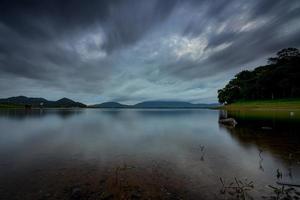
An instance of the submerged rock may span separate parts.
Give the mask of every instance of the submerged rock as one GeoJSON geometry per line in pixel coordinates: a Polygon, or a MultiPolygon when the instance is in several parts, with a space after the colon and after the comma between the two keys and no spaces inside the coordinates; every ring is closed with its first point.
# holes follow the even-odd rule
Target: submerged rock
{"type": "Polygon", "coordinates": [[[260,128],[263,130],[272,130],[272,127],[269,127],[265,126],[260,128]]]}
{"type": "Polygon", "coordinates": [[[140,199],[142,196],[140,192],[138,191],[133,191],[133,193],[131,195],[131,199],[140,199]]]}
{"type": "Polygon", "coordinates": [[[100,200],[108,200],[113,199],[114,195],[110,193],[104,191],[101,195],[100,198],[100,200]]]}
{"type": "Polygon", "coordinates": [[[72,199],[76,200],[81,199],[82,195],[82,193],[81,188],[77,187],[76,187],[72,189],[71,194],[71,199],[72,199]]]}
{"type": "Polygon", "coordinates": [[[229,126],[235,127],[237,124],[236,120],[233,118],[228,118],[224,119],[219,119],[219,123],[229,126]]]}

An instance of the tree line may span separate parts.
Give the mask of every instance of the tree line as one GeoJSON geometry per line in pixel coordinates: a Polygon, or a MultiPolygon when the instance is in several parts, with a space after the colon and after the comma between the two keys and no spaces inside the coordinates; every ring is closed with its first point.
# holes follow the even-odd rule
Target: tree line
{"type": "Polygon", "coordinates": [[[290,98],[300,98],[300,51],[296,48],[287,48],[279,51],[276,56],[268,59],[268,64],[264,66],[260,66],[251,71],[247,70],[242,71],[235,75],[233,79],[222,89],[218,90],[218,98],[220,103],[230,104],[238,101],[247,100],[275,99],[290,98]]]}

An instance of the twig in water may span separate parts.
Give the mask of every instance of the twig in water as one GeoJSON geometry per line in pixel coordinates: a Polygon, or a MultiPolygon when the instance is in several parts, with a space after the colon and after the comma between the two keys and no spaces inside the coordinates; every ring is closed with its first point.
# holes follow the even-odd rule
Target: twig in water
{"type": "Polygon", "coordinates": [[[300,199],[300,194],[295,188],[291,187],[287,187],[284,185],[279,186],[281,187],[277,187],[270,185],[267,186],[270,187],[275,195],[274,197],[273,195],[268,197],[263,196],[263,198],[267,199],[278,200],[287,200],[300,199]]]}
{"type": "Polygon", "coordinates": [[[231,195],[236,197],[236,199],[246,200],[247,199],[252,199],[252,198],[247,192],[253,189],[254,187],[253,181],[248,181],[246,178],[244,181],[238,180],[235,176],[234,180],[236,181],[229,183],[227,186],[221,177],[220,176],[220,181],[222,185],[222,187],[220,191],[220,193],[224,195],[227,194],[231,195]]]}
{"type": "Polygon", "coordinates": [[[278,168],[277,170],[277,176],[276,174],[277,178],[278,179],[282,179],[282,173],[278,168]]]}
{"type": "Polygon", "coordinates": [[[259,164],[259,169],[263,171],[264,171],[263,164],[262,166],[263,160],[262,155],[261,155],[263,151],[262,149],[259,149],[259,159],[260,157],[259,164]]]}

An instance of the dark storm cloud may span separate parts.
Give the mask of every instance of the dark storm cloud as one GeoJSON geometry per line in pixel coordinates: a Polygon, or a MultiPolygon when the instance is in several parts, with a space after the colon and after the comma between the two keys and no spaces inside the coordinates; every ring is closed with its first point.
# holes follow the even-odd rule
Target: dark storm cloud
{"type": "Polygon", "coordinates": [[[107,15],[108,10],[111,3],[117,1],[98,1],[92,0],[88,3],[78,0],[70,1],[72,0],[48,0],[44,1],[34,0],[23,1],[6,0],[2,1],[1,0],[0,13],[2,23],[19,33],[22,33],[24,37],[28,37],[34,39],[48,39],[52,37],[57,37],[57,34],[61,34],[62,32],[71,31],[77,28],[80,29],[85,27],[100,20],[104,20],[107,15]]]}
{"type": "Polygon", "coordinates": [[[251,62],[262,57],[269,56],[278,50],[290,46],[300,47],[300,26],[297,22],[300,18],[300,11],[299,2],[295,1],[285,2],[287,1],[259,1],[248,4],[244,1],[225,1],[210,7],[205,12],[205,19],[201,18],[197,21],[198,25],[193,20],[184,31],[184,35],[195,37],[205,32],[207,26],[215,26],[214,31],[206,35],[207,43],[205,50],[209,51],[209,49],[214,48],[223,44],[231,43],[227,48],[212,54],[205,59],[199,60],[187,60],[186,58],[167,63],[166,67],[162,64],[161,68],[171,73],[175,76],[178,75],[187,79],[193,78],[206,77],[222,71],[234,68],[251,62]],[[249,30],[241,31],[241,29],[234,29],[238,27],[240,28],[247,24],[235,24],[234,20],[238,17],[238,13],[247,19],[248,22],[253,22],[254,27],[249,30]],[[290,36],[284,36],[280,33],[289,32],[293,27],[297,30],[291,30],[290,36]],[[216,30],[226,23],[226,29],[219,32],[216,30]],[[254,26],[259,25],[259,20],[266,20],[263,24],[258,27],[254,26]],[[229,8],[237,7],[234,14],[229,8]],[[294,21],[294,24],[287,25],[294,21]]]}
{"type": "Polygon", "coordinates": [[[253,1],[239,0],[162,0],[91,0],[87,1],[77,0],[28,0],[24,1],[8,0],[2,0],[0,4],[0,81],[1,97],[21,94],[46,97],[54,99],[63,96],[68,96],[88,103],[109,100],[132,102],[150,99],[164,99],[185,100],[197,102],[216,100],[216,90],[220,87],[235,73],[243,67],[251,67],[253,63],[261,65],[264,59],[282,48],[291,46],[300,47],[300,2],[296,0],[257,0],[253,1]]]}
{"type": "MultiPolygon", "coordinates": [[[[293,27],[285,27],[289,21],[298,20],[300,17],[300,8],[296,8],[288,12],[285,11],[290,10],[289,6],[278,3],[277,12],[280,13],[280,17],[276,16],[276,12],[271,15],[266,16],[271,18],[263,27],[251,30],[243,34],[233,33],[228,37],[227,33],[222,34],[218,37],[213,38],[210,42],[208,46],[215,43],[217,38],[221,37],[221,41],[225,42],[229,42],[234,41],[232,45],[223,51],[221,51],[211,56],[206,63],[215,63],[216,68],[223,64],[225,69],[229,68],[233,66],[241,65],[252,61],[262,56],[270,55],[270,53],[274,53],[278,50],[290,46],[294,46],[299,47],[300,43],[300,38],[297,36],[300,32],[299,26],[297,31],[293,33],[288,37],[282,36],[280,32],[288,31],[293,27]]],[[[255,16],[256,19],[262,16],[256,15],[255,16]]],[[[271,7],[275,5],[270,4],[271,7]]],[[[294,24],[290,26],[298,25],[294,24]]],[[[261,14],[265,15],[264,13],[261,14]]]]}
{"type": "Polygon", "coordinates": [[[140,39],[145,34],[149,31],[151,31],[151,27],[163,22],[170,13],[176,4],[176,1],[166,0],[168,1],[141,1],[137,0],[128,2],[124,1],[116,7],[111,9],[111,13],[108,17],[109,19],[104,25],[104,30],[108,40],[104,43],[104,47],[107,51],[111,51],[116,48],[125,46],[134,43],[140,39]]]}
{"type": "Polygon", "coordinates": [[[71,34],[75,31],[79,31],[99,23],[103,26],[107,37],[103,47],[109,51],[120,46],[129,44],[135,42],[153,26],[163,21],[169,14],[172,10],[177,1],[168,0],[164,1],[152,0],[148,1],[130,0],[126,1],[118,0],[90,0],[87,2],[80,0],[48,0],[42,1],[38,0],[18,1],[11,0],[5,1],[1,1],[0,11],[0,15],[2,23],[25,37],[36,40],[47,40],[55,38],[64,34],[71,34]]]}
{"type": "Polygon", "coordinates": [[[56,44],[58,40],[63,40],[76,34],[80,34],[84,30],[100,24],[105,34],[105,39],[101,47],[97,46],[92,47],[90,43],[88,48],[99,48],[109,52],[135,42],[139,39],[156,24],[161,23],[166,18],[173,8],[175,1],[165,1],[162,5],[161,1],[151,1],[143,2],[136,0],[124,1],[110,0],[104,1],[92,0],[87,3],[80,0],[57,0],[41,1],[37,0],[21,1],[10,1],[1,1],[0,6],[0,29],[1,27],[0,51],[6,59],[2,63],[2,70],[11,73],[21,74],[30,78],[43,78],[44,73],[50,73],[54,70],[52,66],[47,67],[47,62],[43,64],[43,59],[58,65],[67,65],[73,67],[76,60],[76,53],[63,49],[56,44]]]}

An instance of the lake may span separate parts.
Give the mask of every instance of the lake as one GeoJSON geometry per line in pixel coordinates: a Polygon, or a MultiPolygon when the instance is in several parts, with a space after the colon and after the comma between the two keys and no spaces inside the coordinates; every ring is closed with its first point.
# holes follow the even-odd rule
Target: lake
{"type": "Polygon", "coordinates": [[[199,109],[181,109],[177,110],[167,109],[72,109],[12,110],[0,110],[0,199],[154,199],[226,199],[237,194],[229,188],[224,189],[220,179],[226,187],[236,186],[235,177],[239,184],[249,184],[249,190],[245,195],[257,199],[274,197],[274,189],[268,186],[281,187],[275,182],[295,184],[300,184],[300,125],[299,112],[277,111],[226,112],[217,110],[199,109]],[[224,115],[228,117],[234,117],[239,124],[235,127],[227,127],[219,124],[217,120],[224,115]]]}

